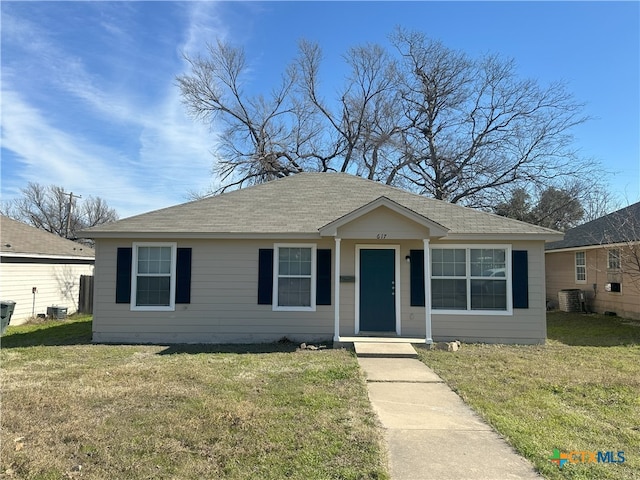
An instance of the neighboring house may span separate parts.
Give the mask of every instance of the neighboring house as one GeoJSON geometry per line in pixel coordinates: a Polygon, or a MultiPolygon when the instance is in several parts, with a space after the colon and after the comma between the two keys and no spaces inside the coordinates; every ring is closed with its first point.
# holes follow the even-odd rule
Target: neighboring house
{"type": "Polygon", "coordinates": [[[302,173],[256,186],[148,213],[86,230],[82,234],[95,240],[96,258],[93,334],[95,342],[210,343],[275,341],[284,337],[296,341],[353,341],[353,337],[397,337],[405,341],[453,340],[533,344],[546,341],[544,266],[544,242],[562,238],[562,233],[425,197],[351,175],[334,173],[302,173]]]}
{"type": "Polygon", "coordinates": [[[4,301],[16,301],[15,309],[11,319],[11,324],[23,323],[31,317],[47,313],[47,307],[55,306],[66,308],[69,315],[77,310],[79,294],[80,275],[93,275],[94,255],[93,249],[15,220],[5,216],[0,216],[0,298],[4,301]]]}
{"type": "Polygon", "coordinates": [[[554,305],[558,305],[558,292],[562,290],[578,289],[582,290],[586,308],[600,313],[613,312],[620,316],[629,318],[640,319],[640,201],[620,210],[567,231],[564,240],[546,244],[547,299],[554,305]]]}

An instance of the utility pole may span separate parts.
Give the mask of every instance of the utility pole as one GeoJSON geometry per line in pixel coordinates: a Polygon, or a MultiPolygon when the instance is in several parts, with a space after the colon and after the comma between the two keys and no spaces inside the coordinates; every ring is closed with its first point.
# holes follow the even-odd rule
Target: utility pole
{"type": "Polygon", "coordinates": [[[74,195],[73,192],[68,193],[62,192],[63,195],[67,195],[69,196],[69,200],[67,210],[67,218],[66,231],[65,238],[69,239],[69,233],[70,227],[71,217],[73,206],[73,201],[74,197],[77,198],[82,198],[82,197],[78,195],[74,195]]]}

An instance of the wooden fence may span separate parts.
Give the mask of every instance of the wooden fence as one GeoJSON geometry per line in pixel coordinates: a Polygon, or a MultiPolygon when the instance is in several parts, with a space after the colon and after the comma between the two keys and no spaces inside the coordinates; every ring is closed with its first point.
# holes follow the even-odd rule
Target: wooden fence
{"type": "Polygon", "coordinates": [[[89,275],[81,275],[80,280],[79,291],[78,312],[80,313],[93,314],[93,296],[94,277],[89,275]]]}

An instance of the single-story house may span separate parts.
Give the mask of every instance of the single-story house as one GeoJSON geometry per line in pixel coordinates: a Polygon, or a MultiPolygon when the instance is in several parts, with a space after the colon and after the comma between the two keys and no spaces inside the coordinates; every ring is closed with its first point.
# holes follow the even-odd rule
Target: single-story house
{"type": "Polygon", "coordinates": [[[4,216],[0,216],[0,296],[3,301],[16,301],[15,309],[11,317],[11,324],[20,324],[39,314],[46,314],[49,307],[57,307],[61,313],[64,307],[68,315],[77,311],[78,305],[80,277],[84,275],[93,275],[95,255],[92,248],[60,237],[4,216]]]}
{"type": "Polygon", "coordinates": [[[612,312],[627,318],[640,319],[640,202],[639,202],[567,231],[563,240],[547,244],[545,253],[546,269],[547,299],[553,305],[559,305],[558,293],[562,291],[580,290],[578,307],[601,313],[612,312]]]}
{"type": "Polygon", "coordinates": [[[347,174],[329,173],[302,173],[263,184],[143,214],[86,230],[82,235],[95,239],[96,257],[93,333],[94,342],[207,343],[269,342],[285,338],[295,341],[353,341],[353,337],[396,337],[401,340],[423,342],[451,340],[532,344],[543,343],[546,336],[544,254],[544,242],[563,238],[555,231],[430,198],[347,174]]]}

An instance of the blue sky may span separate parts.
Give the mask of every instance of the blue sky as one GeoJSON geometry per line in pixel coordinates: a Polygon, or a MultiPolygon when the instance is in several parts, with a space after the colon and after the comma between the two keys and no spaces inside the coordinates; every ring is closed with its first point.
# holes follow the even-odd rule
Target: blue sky
{"type": "Polygon", "coordinates": [[[178,2],[15,2],[1,1],[2,80],[1,195],[4,200],[16,197],[28,182],[59,185],[82,196],[101,196],[124,217],[184,202],[192,191],[203,191],[216,183],[212,173],[214,138],[208,127],[187,117],[174,78],[189,70],[181,53],[195,54],[204,50],[205,44],[220,38],[245,47],[254,76],[251,89],[270,87],[294,56],[299,38],[318,41],[325,54],[323,79],[328,88],[341,85],[341,55],[351,46],[372,41],[388,46],[387,37],[397,25],[416,30],[473,56],[491,52],[514,58],[521,76],[535,78],[542,84],[563,79],[592,120],[575,129],[576,145],[583,156],[600,162],[611,171],[610,186],[624,205],[640,199],[640,2],[178,2]]]}

